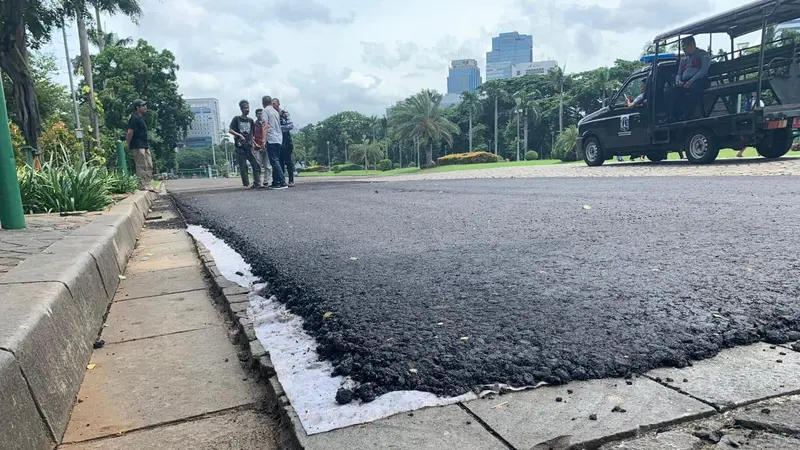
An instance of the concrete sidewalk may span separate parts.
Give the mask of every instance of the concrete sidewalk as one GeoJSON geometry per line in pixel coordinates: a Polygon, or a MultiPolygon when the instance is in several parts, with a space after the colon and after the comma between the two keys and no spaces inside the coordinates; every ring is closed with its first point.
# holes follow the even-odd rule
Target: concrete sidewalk
{"type": "Polygon", "coordinates": [[[183,229],[168,200],[163,199],[154,204],[152,215],[163,216],[159,221],[148,221],[117,290],[100,338],[105,346],[94,351],[69,422],[61,449],[260,449],[271,450],[285,447],[276,438],[276,419],[263,409],[265,386],[243,367],[223,316],[215,309],[193,242],[183,229]]]}

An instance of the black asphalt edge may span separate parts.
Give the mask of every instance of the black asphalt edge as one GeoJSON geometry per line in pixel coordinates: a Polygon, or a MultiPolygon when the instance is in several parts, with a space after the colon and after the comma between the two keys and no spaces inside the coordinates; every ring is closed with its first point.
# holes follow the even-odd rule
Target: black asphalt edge
{"type": "Polygon", "coordinates": [[[198,240],[192,237],[197,249],[204,270],[211,284],[212,297],[233,322],[234,327],[238,332],[236,339],[246,357],[244,362],[266,382],[268,401],[276,407],[284,426],[282,431],[287,432],[294,449],[300,450],[309,449],[308,438],[296,413],[277,378],[276,373],[268,352],[258,340],[255,334],[254,325],[247,312],[249,301],[250,290],[242,287],[226,279],[219,270],[209,250],[198,240]]]}

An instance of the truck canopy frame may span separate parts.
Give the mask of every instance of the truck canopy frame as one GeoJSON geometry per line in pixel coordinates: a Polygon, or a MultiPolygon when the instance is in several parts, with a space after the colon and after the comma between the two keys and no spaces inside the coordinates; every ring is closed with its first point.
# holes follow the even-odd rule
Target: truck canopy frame
{"type": "Polygon", "coordinates": [[[692,23],[658,35],[654,38],[653,43],[659,43],[680,36],[690,36],[700,34],[727,34],[732,39],[762,29],[764,13],[768,16],[770,23],[777,24],[789,21],[800,17],[800,0],[758,0],[735,9],[724,12],[703,20],[692,23]]]}

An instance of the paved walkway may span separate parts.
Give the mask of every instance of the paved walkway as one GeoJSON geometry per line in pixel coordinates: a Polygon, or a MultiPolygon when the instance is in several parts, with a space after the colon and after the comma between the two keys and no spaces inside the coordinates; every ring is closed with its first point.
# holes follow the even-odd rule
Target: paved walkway
{"type": "Polygon", "coordinates": [[[70,232],[87,224],[102,213],[88,213],[84,215],[62,217],[58,214],[40,214],[26,216],[26,229],[20,230],[8,230],[0,229],[0,276],[19,264],[31,255],[41,253],[49,246],[67,236],[70,232]]]}
{"type": "Polygon", "coordinates": [[[273,449],[286,448],[275,438],[276,418],[263,411],[264,385],[243,367],[223,316],[215,309],[192,241],[182,228],[175,228],[176,217],[168,202],[163,200],[152,209],[163,219],[147,223],[117,291],[101,336],[105,345],[93,352],[61,449],[209,449],[273,449]]]}

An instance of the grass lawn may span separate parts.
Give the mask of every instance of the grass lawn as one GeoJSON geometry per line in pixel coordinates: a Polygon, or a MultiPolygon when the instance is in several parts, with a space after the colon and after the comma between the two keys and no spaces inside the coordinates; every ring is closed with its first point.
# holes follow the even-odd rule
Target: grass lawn
{"type": "Polygon", "coordinates": [[[337,173],[331,172],[305,172],[300,174],[301,177],[347,176],[388,176],[419,173],[434,173],[458,171],[512,167],[562,164],[561,160],[539,160],[533,161],[508,162],[442,166],[431,169],[421,170],[417,168],[412,168],[396,169],[388,171],[377,171],[373,170],[363,171],[345,171],[337,173]]]}

